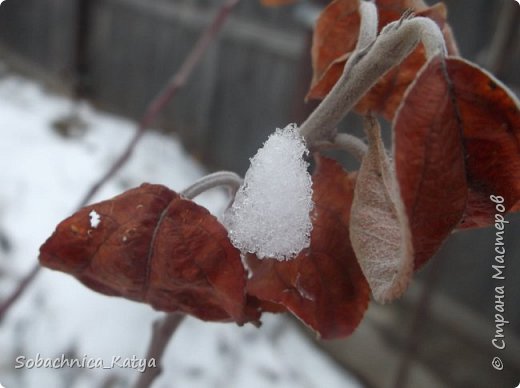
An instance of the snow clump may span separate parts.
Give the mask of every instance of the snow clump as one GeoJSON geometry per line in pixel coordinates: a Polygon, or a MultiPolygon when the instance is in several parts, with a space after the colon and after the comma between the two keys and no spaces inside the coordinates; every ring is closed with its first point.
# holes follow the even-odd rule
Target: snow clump
{"type": "Polygon", "coordinates": [[[310,213],[313,207],[311,178],[308,172],[308,163],[302,158],[309,153],[295,123],[283,129],[278,129],[268,139],[251,160],[251,164],[243,183],[237,193],[232,207],[225,213],[223,221],[227,228],[233,245],[244,253],[254,253],[260,258],[268,257],[283,260],[294,258],[301,250],[309,246],[312,227],[310,213]]]}
{"type": "Polygon", "coordinates": [[[89,213],[90,223],[91,227],[95,229],[97,228],[101,221],[100,215],[94,210],[93,210],[89,213]]]}

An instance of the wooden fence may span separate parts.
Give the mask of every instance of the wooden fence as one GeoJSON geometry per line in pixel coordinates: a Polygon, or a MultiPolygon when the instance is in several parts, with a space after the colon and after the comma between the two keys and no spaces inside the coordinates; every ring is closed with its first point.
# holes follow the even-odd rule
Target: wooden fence
{"type": "MultiPolygon", "coordinates": [[[[19,0],[7,4],[0,16],[0,40],[23,56],[56,75],[69,80],[78,73],[76,66],[81,66],[80,81],[89,98],[102,107],[136,118],[141,115],[146,104],[180,65],[204,26],[208,24],[215,11],[215,1],[185,1],[91,0],[88,7],[87,27],[79,32],[76,23],[80,18],[77,0],[19,0]],[[77,34],[88,34],[85,44],[86,55],[77,51],[77,34]]],[[[228,22],[220,38],[196,70],[188,86],[182,90],[156,125],[177,132],[189,150],[214,168],[238,169],[243,172],[250,157],[270,132],[295,120],[303,107],[303,88],[298,85],[306,85],[304,61],[309,34],[308,29],[298,22],[291,9],[266,9],[254,1],[244,1],[228,22]]]]}

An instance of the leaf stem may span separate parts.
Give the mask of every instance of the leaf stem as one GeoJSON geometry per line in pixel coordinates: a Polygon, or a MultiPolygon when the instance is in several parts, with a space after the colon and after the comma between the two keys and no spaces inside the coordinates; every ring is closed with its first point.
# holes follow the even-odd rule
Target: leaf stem
{"type": "Polygon", "coordinates": [[[237,173],[226,171],[219,171],[200,178],[187,188],[181,192],[182,196],[188,199],[192,199],[204,192],[215,187],[224,186],[228,187],[232,198],[238,190],[243,181],[243,180],[237,173]]]}
{"type": "Polygon", "coordinates": [[[16,288],[12,293],[0,306],[0,324],[4,318],[7,312],[14,304],[25,291],[36,277],[42,267],[37,263],[29,272],[29,273],[22,278],[19,282],[16,288]]]}
{"type": "Polygon", "coordinates": [[[438,286],[440,276],[442,272],[444,259],[443,255],[439,255],[430,265],[429,272],[424,280],[423,287],[420,293],[419,299],[416,304],[414,313],[412,318],[411,325],[396,373],[392,386],[394,388],[400,388],[408,386],[408,381],[413,362],[416,357],[422,341],[423,340],[425,323],[429,321],[430,317],[432,300],[438,286]]]}
{"type": "Polygon", "coordinates": [[[313,148],[317,150],[326,150],[337,149],[345,151],[352,155],[355,159],[361,162],[368,149],[367,144],[362,140],[356,136],[350,134],[344,133],[338,133],[334,138],[333,142],[326,141],[316,142],[313,148]]]}
{"type": "Polygon", "coordinates": [[[375,5],[372,1],[361,1],[359,9],[361,18],[361,22],[359,34],[358,39],[355,50],[361,50],[365,49],[371,45],[375,40],[377,36],[378,20],[378,14],[377,9],[375,5]]]}

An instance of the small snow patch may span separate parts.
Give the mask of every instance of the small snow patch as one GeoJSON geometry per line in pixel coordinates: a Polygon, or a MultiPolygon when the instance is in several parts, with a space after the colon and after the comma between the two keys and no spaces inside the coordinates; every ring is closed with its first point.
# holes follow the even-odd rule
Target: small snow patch
{"type": "Polygon", "coordinates": [[[101,221],[100,215],[94,210],[92,210],[89,214],[90,220],[90,224],[92,228],[96,229],[100,223],[101,221]]]}
{"type": "Polygon", "coordinates": [[[309,164],[302,158],[309,153],[295,124],[292,124],[283,129],[278,129],[268,139],[251,160],[251,165],[245,176],[244,182],[237,193],[234,203],[224,216],[224,221],[233,245],[243,252],[256,253],[259,258],[268,257],[284,260],[292,258],[303,249],[309,246],[312,226],[310,213],[313,208],[311,178],[307,170],[309,164]]]}

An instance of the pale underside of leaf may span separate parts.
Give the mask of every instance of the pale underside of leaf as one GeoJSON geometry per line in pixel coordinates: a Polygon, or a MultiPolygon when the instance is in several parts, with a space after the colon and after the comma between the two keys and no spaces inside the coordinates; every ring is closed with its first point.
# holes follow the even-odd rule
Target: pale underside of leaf
{"type": "Polygon", "coordinates": [[[384,303],[399,297],[407,287],[413,272],[413,252],[411,234],[407,217],[397,187],[395,175],[382,141],[379,126],[374,118],[369,118],[366,127],[369,143],[368,151],[362,162],[358,175],[351,212],[350,229],[351,242],[363,272],[368,281],[376,301],[384,303]]]}

